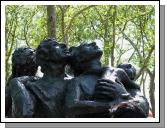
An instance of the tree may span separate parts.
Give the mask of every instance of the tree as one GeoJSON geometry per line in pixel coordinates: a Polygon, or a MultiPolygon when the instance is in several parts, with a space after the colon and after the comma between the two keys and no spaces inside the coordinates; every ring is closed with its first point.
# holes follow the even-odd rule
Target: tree
{"type": "Polygon", "coordinates": [[[5,78],[7,82],[7,78],[8,79],[11,72],[11,66],[10,61],[9,61],[12,54],[14,48],[16,44],[16,40],[15,39],[18,27],[18,15],[21,8],[19,7],[21,6],[6,6],[5,11],[6,18],[5,29],[6,30],[5,33],[5,43],[6,41],[5,45],[6,53],[5,62],[6,66],[5,64],[6,73],[5,78]]]}
{"type": "Polygon", "coordinates": [[[47,5],[47,21],[48,31],[47,29],[48,33],[48,37],[52,38],[56,38],[56,32],[55,34],[56,30],[56,26],[55,28],[56,23],[55,25],[56,19],[55,10],[55,6],[53,5],[47,5]]]}

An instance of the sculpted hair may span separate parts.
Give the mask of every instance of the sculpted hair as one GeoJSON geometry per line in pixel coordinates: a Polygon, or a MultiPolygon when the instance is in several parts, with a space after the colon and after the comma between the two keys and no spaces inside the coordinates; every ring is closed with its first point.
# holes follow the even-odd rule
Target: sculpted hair
{"type": "Polygon", "coordinates": [[[12,55],[12,77],[15,77],[27,75],[35,75],[36,71],[37,71],[37,67],[38,67],[36,63],[36,60],[35,56],[36,54],[34,49],[27,47],[19,47],[21,48],[17,48],[12,55]]]}

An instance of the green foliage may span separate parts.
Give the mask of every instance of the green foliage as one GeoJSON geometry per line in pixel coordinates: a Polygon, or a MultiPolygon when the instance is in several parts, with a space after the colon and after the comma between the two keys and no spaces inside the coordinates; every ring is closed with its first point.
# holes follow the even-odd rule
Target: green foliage
{"type": "MultiPolygon", "coordinates": [[[[107,65],[112,62],[116,65],[125,61],[133,63],[141,68],[144,66],[149,69],[153,70],[154,58],[154,50],[149,54],[151,49],[155,43],[155,15],[154,17],[155,10],[154,6],[134,5],[122,5],[118,6],[106,5],[101,5],[97,6],[91,5],[58,5],[60,6],[55,6],[56,10],[56,39],[61,42],[67,43],[70,47],[78,44],[82,42],[87,42],[92,41],[98,39],[102,41],[103,45],[104,53],[102,59],[102,64],[107,65]],[[146,59],[147,56],[151,56],[150,57],[146,59]]],[[[5,25],[6,33],[6,62],[8,63],[7,67],[10,68],[10,58],[12,53],[15,48],[20,46],[25,45],[35,48],[38,46],[41,40],[47,37],[47,13],[46,6],[39,5],[37,6],[25,6],[8,5],[6,8],[6,27],[5,25]]],[[[7,73],[7,77],[10,75],[7,73]]]]}

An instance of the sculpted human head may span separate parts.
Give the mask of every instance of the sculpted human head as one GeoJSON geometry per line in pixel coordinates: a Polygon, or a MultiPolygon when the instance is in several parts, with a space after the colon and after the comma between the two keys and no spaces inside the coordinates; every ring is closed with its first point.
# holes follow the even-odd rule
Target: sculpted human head
{"type": "Polygon", "coordinates": [[[68,59],[69,55],[67,46],[65,44],[61,44],[56,41],[55,39],[49,39],[51,38],[47,39],[42,41],[41,42],[36,51],[36,60],[38,65],[41,66],[41,71],[48,67],[49,67],[50,64],[62,64],[62,66],[66,64],[67,64],[68,59]]]}
{"type": "Polygon", "coordinates": [[[70,50],[71,54],[73,58],[73,60],[75,60],[77,62],[82,63],[93,60],[94,59],[100,59],[102,55],[103,52],[102,51],[96,44],[96,42],[93,42],[91,43],[86,44],[86,43],[80,45],[76,47],[71,47],[70,50]]]}
{"type": "Polygon", "coordinates": [[[27,75],[31,76],[29,75],[35,75],[38,66],[37,66],[35,57],[36,53],[34,49],[27,47],[19,47],[21,48],[17,48],[12,55],[12,74],[14,77],[18,77],[27,75]]]}
{"type": "Polygon", "coordinates": [[[70,61],[71,68],[75,71],[82,71],[88,67],[90,63],[91,62],[95,60],[98,60],[96,61],[100,62],[100,59],[103,53],[101,49],[96,45],[96,42],[91,42],[93,43],[87,43],[89,44],[83,43],[85,44],[80,44],[79,46],[75,47],[71,47],[70,49],[71,57],[72,57],[70,61]]]}
{"type": "Polygon", "coordinates": [[[134,80],[136,75],[136,69],[135,68],[132,64],[126,63],[122,64],[120,64],[116,67],[118,68],[122,68],[127,74],[131,80],[134,80]]]}

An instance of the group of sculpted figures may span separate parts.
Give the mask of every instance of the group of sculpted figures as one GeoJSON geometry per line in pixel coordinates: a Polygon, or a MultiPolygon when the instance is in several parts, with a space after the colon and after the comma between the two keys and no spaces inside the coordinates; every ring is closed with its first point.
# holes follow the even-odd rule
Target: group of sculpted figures
{"type": "Polygon", "coordinates": [[[66,118],[107,118],[144,118],[148,117],[149,105],[147,100],[141,93],[139,85],[135,83],[134,79],[136,75],[136,69],[130,64],[121,64],[116,67],[118,68],[110,67],[103,67],[101,64],[100,59],[102,55],[102,50],[97,46],[95,42],[81,44],[76,47],[72,47],[68,49],[66,45],[58,43],[56,40],[48,38],[42,41],[36,50],[26,47],[16,49],[12,56],[12,74],[7,83],[5,90],[5,113],[6,117],[23,118],[66,118]],[[66,65],[70,66],[70,69],[73,73],[73,77],[69,79],[68,74],[65,70],[66,65]],[[37,77],[36,74],[38,66],[40,66],[41,70],[44,74],[43,77],[37,77]]]}

